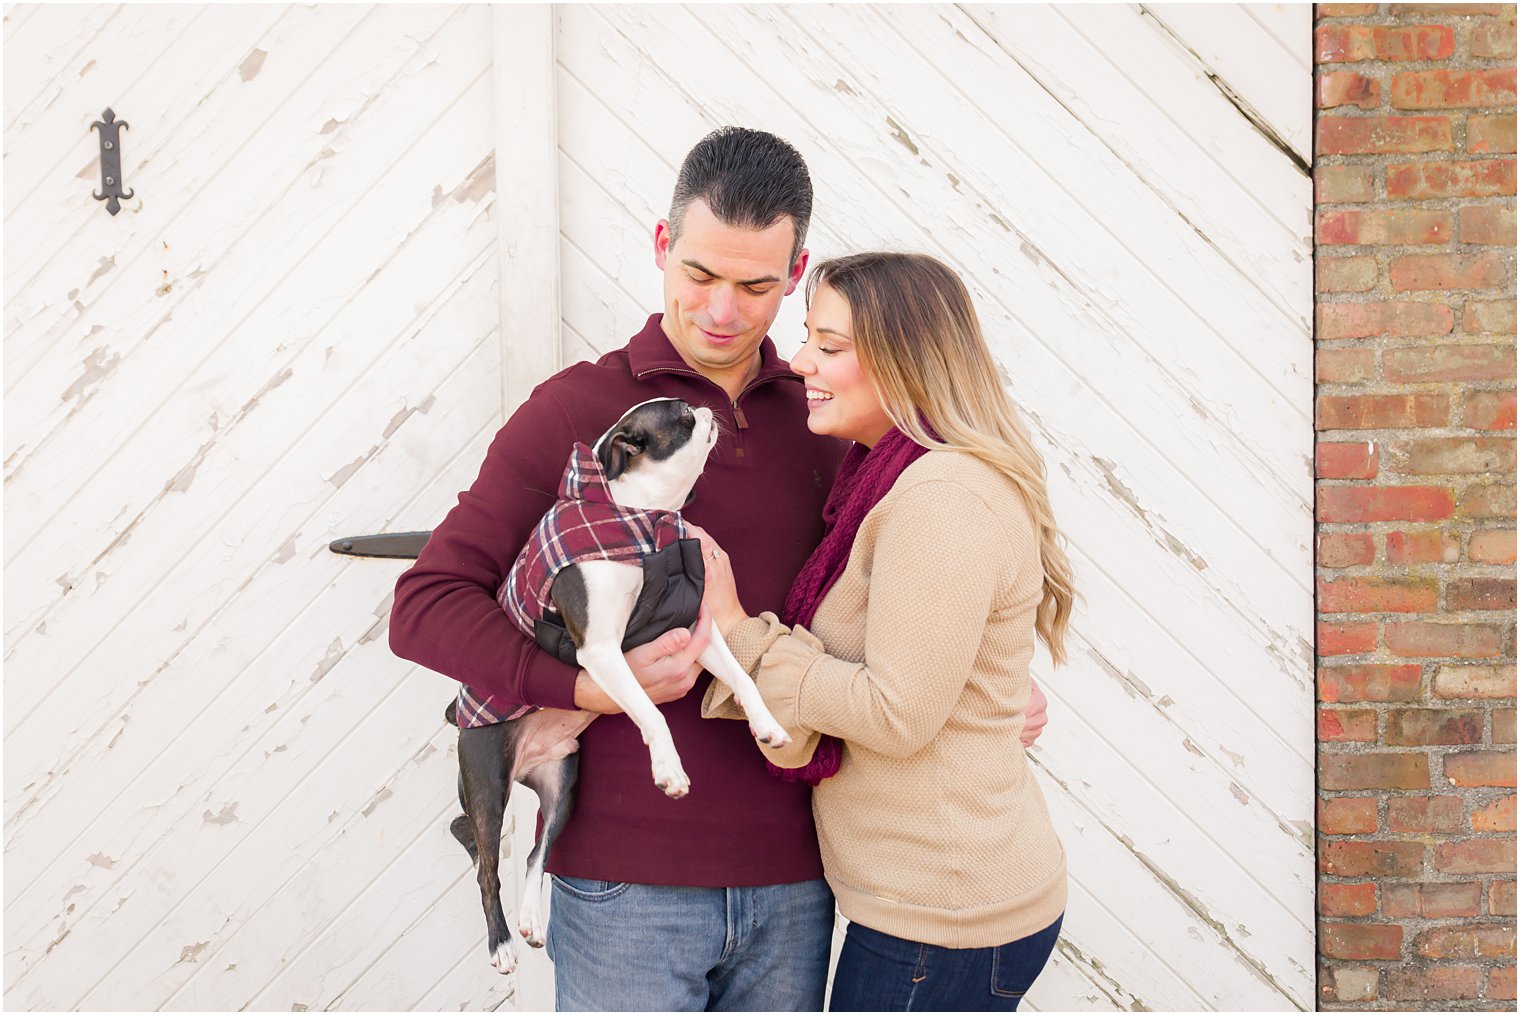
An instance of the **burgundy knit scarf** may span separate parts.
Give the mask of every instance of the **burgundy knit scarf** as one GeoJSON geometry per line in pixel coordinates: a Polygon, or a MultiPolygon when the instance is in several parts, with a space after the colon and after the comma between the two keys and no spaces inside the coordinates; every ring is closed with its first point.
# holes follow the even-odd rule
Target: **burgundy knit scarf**
{"type": "MultiPolygon", "coordinates": [[[[782,619],[788,625],[810,626],[822,600],[845,570],[859,527],[872,508],[888,493],[901,473],[928,450],[893,427],[871,449],[857,443],[847,451],[823,510],[824,536],[795,579],[785,603],[782,619]]],[[[842,761],[842,743],[836,737],[824,735],[807,766],[786,770],[766,761],[771,773],[786,781],[802,781],[814,785],[837,773],[842,761]]]]}

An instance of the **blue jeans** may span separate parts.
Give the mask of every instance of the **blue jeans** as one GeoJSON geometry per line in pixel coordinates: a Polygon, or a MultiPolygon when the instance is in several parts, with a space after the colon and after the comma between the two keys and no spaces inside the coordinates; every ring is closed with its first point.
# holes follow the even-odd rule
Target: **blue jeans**
{"type": "Polygon", "coordinates": [[[834,900],[825,880],[728,889],[657,886],[553,876],[547,949],[555,970],[556,1008],[560,1011],[822,1011],[834,918],[834,900]]]}
{"type": "Polygon", "coordinates": [[[997,947],[956,949],[923,944],[888,935],[856,923],[850,923],[835,974],[830,1011],[1014,1011],[1053,951],[1062,924],[1059,917],[1051,926],[1022,939],[997,947]]]}

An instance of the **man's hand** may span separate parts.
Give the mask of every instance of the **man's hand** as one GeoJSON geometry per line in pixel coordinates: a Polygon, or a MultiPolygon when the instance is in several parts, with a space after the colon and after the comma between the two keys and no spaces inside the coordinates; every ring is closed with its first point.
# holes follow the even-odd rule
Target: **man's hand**
{"type": "Polygon", "coordinates": [[[1031,693],[1025,716],[1025,722],[1021,736],[1022,744],[1026,749],[1032,746],[1041,734],[1048,721],[1047,708],[1047,699],[1037,684],[1031,679],[1031,693]]]}
{"type": "MultiPolygon", "coordinates": [[[[695,630],[677,628],[644,645],[635,648],[624,654],[626,661],[651,701],[656,705],[681,698],[691,689],[702,669],[697,659],[708,645],[711,631],[711,618],[705,606],[701,610],[695,630]]],[[[581,709],[602,714],[617,714],[623,711],[595,682],[583,668],[577,678],[574,694],[575,706],[581,709]]]]}

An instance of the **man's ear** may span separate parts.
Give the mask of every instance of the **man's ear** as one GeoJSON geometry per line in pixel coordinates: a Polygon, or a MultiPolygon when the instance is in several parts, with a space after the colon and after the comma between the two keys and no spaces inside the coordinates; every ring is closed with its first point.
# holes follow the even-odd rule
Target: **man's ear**
{"type": "Polygon", "coordinates": [[[612,434],[602,448],[599,457],[608,482],[616,480],[626,471],[632,458],[642,452],[643,448],[631,439],[626,432],[621,430],[612,434]]]}
{"type": "Polygon", "coordinates": [[[789,295],[794,292],[803,279],[809,258],[809,251],[804,247],[790,270],[786,289],[784,295],[789,295]]]}
{"type": "Polygon", "coordinates": [[[654,241],[655,263],[661,271],[665,270],[670,245],[672,241],[670,225],[666,219],[660,219],[656,226],[654,233],[654,241]]]}

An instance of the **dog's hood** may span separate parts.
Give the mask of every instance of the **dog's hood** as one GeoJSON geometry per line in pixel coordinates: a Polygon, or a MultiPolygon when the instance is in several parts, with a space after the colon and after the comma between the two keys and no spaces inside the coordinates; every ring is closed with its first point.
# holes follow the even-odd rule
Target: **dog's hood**
{"type": "Polygon", "coordinates": [[[592,449],[582,442],[575,442],[562,481],[559,493],[559,500],[578,500],[609,504],[615,503],[602,465],[592,449]]]}

